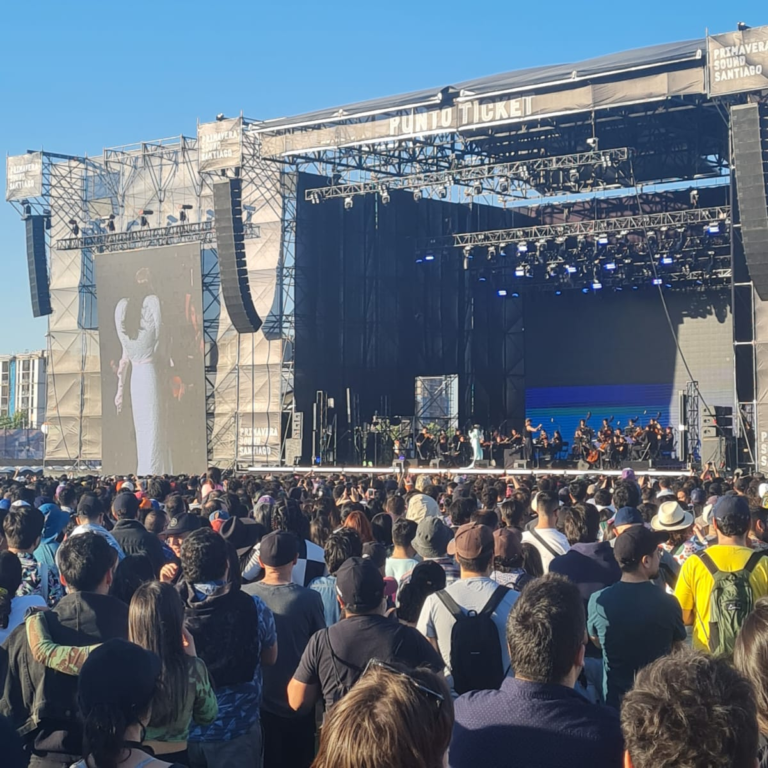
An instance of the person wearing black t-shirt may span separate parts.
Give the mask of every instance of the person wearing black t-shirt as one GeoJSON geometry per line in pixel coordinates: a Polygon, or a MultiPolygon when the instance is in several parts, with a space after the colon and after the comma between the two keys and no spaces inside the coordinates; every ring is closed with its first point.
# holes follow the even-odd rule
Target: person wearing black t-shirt
{"type": "Polygon", "coordinates": [[[371,659],[387,662],[396,661],[410,667],[426,666],[439,673],[445,668],[441,657],[419,632],[385,616],[384,578],[371,560],[354,557],[347,560],[337,571],[337,592],[345,618],[336,624],[313,635],[288,686],[288,702],[292,709],[306,713],[322,695],[327,710],[348,692],[360,676],[371,659]]]}

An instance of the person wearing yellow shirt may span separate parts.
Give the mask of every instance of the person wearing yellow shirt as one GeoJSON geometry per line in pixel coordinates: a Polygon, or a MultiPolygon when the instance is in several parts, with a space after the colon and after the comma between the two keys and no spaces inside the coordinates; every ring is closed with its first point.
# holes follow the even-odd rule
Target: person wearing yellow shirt
{"type": "MultiPolygon", "coordinates": [[[[719,571],[731,572],[743,569],[756,551],[747,546],[747,538],[750,527],[750,512],[747,500],[744,496],[729,495],[721,498],[712,510],[712,526],[717,536],[717,544],[709,546],[706,552],[719,571]]],[[[714,578],[698,554],[685,559],[676,583],[675,594],[682,608],[684,624],[693,626],[693,647],[705,652],[709,652],[710,626],[710,597],[714,584],[714,578]]],[[[752,570],[750,575],[753,603],[761,597],[768,595],[768,558],[762,557],[752,570]]]]}

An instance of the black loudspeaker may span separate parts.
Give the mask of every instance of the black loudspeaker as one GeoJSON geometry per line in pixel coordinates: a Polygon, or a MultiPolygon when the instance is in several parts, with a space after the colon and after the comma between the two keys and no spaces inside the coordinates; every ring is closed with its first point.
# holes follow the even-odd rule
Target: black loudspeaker
{"type": "Polygon", "coordinates": [[[242,183],[239,177],[213,183],[213,198],[220,276],[224,303],[234,326],[239,333],[252,333],[258,331],[262,323],[252,301],[247,271],[242,218],[242,183]]]}
{"type": "Polygon", "coordinates": [[[765,115],[765,108],[755,103],[731,107],[731,124],[734,161],[744,252],[750,275],[756,290],[762,300],[768,300],[768,208],[766,186],[767,182],[765,164],[768,160],[768,142],[764,135],[768,122],[765,115]]]}
{"type": "Polygon", "coordinates": [[[34,318],[52,314],[48,277],[45,240],[45,217],[40,215],[30,215],[25,218],[28,268],[32,309],[34,318]]]}

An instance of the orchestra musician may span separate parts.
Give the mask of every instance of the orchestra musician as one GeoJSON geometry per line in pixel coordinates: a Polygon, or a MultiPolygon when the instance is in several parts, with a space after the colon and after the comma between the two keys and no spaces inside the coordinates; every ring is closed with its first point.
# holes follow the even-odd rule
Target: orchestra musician
{"type": "Polygon", "coordinates": [[[530,418],[526,418],[523,432],[524,442],[524,449],[523,456],[526,461],[532,460],[534,451],[533,440],[533,435],[542,430],[542,424],[540,424],[534,428],[530,418]]]}
{"type": "Polygon", "coordinates": [[[581,419],[577,429],[574,434],[573,449],[574,455],[584,458],[591,453],[593,447],[592,442],[594,438],[594,430],[588,426],[586,419],[581,419]]]}
{"type": "Polygon", "coordinates": [[[437,457],[440,461],[450,465],[452,462],[452,447],[450,442],[446,433],[441,431],[437,444],[437,457]]]}
{"type": "Polygon", "coordinates": [[[416,439],[416,449],[418,458],[420,462],[429,462],[434,456],[435,441],[433,437],[429,432],[428,428],[424,427],[416,439]]]}
{"type": "Polygon", "coordinates": [[[675,449],[675,437],[673,428],[671,426],[667,426],[660,438],[659,445],[659,453],[663,456],[671,458],[675,449]]]}

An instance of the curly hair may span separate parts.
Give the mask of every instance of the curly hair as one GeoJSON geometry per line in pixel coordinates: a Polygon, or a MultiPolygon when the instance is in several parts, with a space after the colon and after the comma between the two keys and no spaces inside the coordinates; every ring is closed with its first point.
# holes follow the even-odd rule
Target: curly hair
{"type": "Polygon", "coordinates": [[[727,766],[731,768],[754,768],[758,745],[758,728],[755,695],[749,682],[723,658],[717,658],[690,650],[685,650],[654,661],[637,674],[634,688],[625,696],[621,710],[621,723],[625,744],[634,768],[681,768],[685,766],[727,766]]]}

